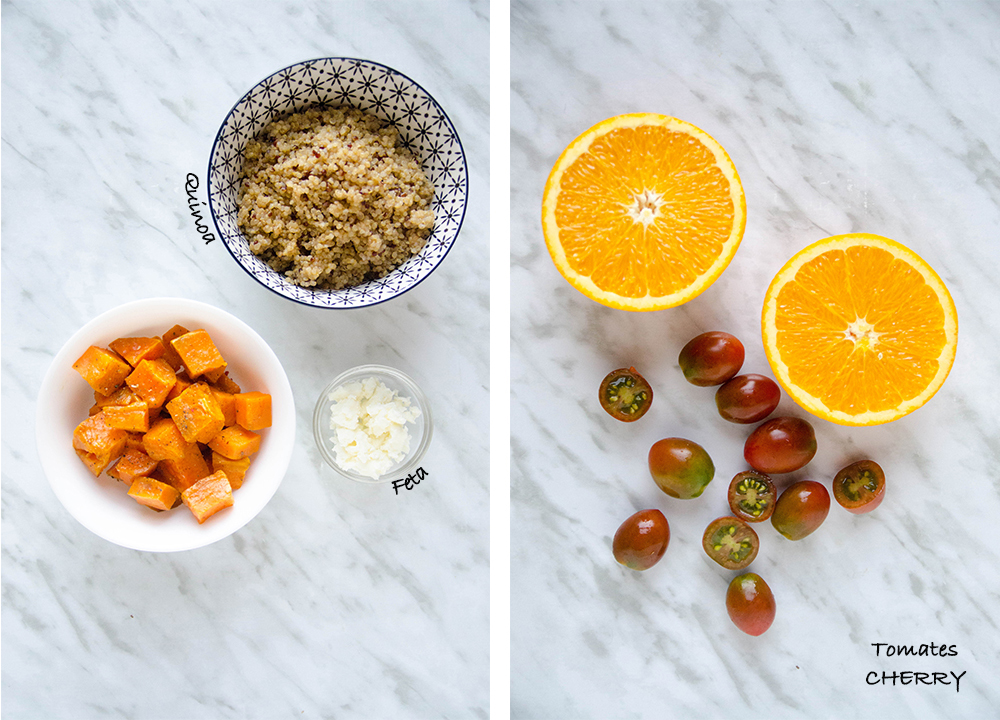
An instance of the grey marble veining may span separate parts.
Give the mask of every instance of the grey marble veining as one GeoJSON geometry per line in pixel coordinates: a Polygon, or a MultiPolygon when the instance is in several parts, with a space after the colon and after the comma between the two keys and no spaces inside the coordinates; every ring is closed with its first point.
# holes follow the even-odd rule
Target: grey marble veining
{"type": "MultiPolygon", "coordinates": [[[[511,705],[514,718],[995,718],[1000,701],[996,608],[1000,607],[1000,553],[990,537],[1000,515],[1000,421],[1000,316],[996,275],[1000,260],[1000,62],[1000,5],[993,2],[515,2],[511,11],[511,426],[511,705]],[[851,457],[872,456],[887,470],[888,498],[871,517],[854,517],[835,505],[821,530],[797,544],[784,540],[768,525],[759,529],[762,549],[752,568],[768,580],[779,603],[775,625],[760,639],[742,635],[727,618],[723,596],[731,576],[706,558],[699,544],[708,521],[728,512],[724,494],[731,476],[744,469],[741,446],[748,430],[719,419],[711,391],[685,383],[676,362],[682,344],[701,331],[722,328],[742,338],[748,351],[744,371],[770,374],[760,339],[760,308],[769,281],[789,256],[821,237],[854,231],[886,235],[915,248],[942,276],[959,308],[958,358],[944,387],[923,409],[886,426],[853,429],[814,419],[820,450],[810,466],[790,477],[829,480],[851,457]],[[674,310],[632,314],[605,308],[577,293],[558,275],[545,248],[539,220],[543,183],[560,152],[576,136],[605,117],[636,111],[661,112],[690,121],[715,137],[732,156],[747,194],[748,220],[742,245],[723,276],[701,296],[674,310]],[[646,454],[653,441],[673,435],[700,441],[716,461],[716,479],[699,500],[678,502],[661,494],[647,475],[646,454]],[[640,575],[615,564],[610,540],[623,519],[646,506],[661,508],[671,523],[672,541],[661,564],[640,575]],[[632,426],[613,421],[596,404],[597,385],[610,369],[635,364],[657,393],[650,413],[632,426]],[[966,672],[959,686],[868,685],[868,672],[966,672]],[[876,658],[876,643],[956,645],[957,657],[876,658]]],[[[784,397],[778,413],[805,414],[784,397]]]]}
{"type": "Polygon", "coordinates": [[[488,179],[488,2],[340,3],[248,2],[11,2],[3,4],[2,444],[3,706],[4,718],[474,718],[488,715],[488,398],[488,179]],[[327,55],[378,60],[416,80],[440,102],[459,132],[469,162],[470,201],[459,241],[436,273],[398,300],[361,311],[328,311],[298,306],[270,293],[242,272],[219,241],[205,245],[195,230],[184,189],[186,173],[197,173],[203,185],[214,134],[232,105],[259,79],[294,62],[327,55]],[[45,369],[65,340],[90,318],[127,301],[161,295],[189,297],[219,306],[246,321],[275,349],[290,379],[297,407],[298,441],[285,481],[263,513],[235,535],[201,550],[169,555],[144,554],[113,546],[87,532],[59,505],[42,475],[34,444],[34,403],[45,369]],[[321,388],[343,370],[369,361],[395,366],[413,376],[432,399],[436,434],[424,464],[430,475],[417,487],[396,497],[390,487],[353,484],[324,469],[311,437],[311,411],[321,388]]]}

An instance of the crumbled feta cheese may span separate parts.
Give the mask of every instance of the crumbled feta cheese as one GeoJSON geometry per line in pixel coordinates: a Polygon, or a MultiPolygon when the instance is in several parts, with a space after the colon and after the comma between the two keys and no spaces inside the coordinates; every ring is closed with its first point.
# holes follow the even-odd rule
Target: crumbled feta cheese
{"type": "Polygon", "coordinates": [[[400,396],[376,378],[370,377],[341,386],[330,393],[329,399],[332,403],[330,429],[334,431],[332,439],[336,461],[341,468],[375,479],[383,475],[410,451],[410,434],[406,423],[415,421],[420,415],[420,409],[411,406],[410,398],[400,396]]]}

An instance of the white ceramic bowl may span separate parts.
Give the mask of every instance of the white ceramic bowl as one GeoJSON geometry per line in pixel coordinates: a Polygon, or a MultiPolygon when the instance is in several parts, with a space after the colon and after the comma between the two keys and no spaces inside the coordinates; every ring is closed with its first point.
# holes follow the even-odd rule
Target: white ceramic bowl
{"type": "Polygon", "coordinates": [[[423,88],[406,76],[386,66],[371,61],[349,58],[322,58],[299,63],[279,71],[259,82],[240,99],[224,120],[212,148],[208,172],[209,206],[220,238],[242,268],[265,287],[286,298],[312,306],[331,308],[357,308],[388,301],[417,285],[435,270],[456,241],[464,217],[468,187],[468,176],[464,152],[456,130],[442,108],[423,88]],[[246,144],[276,117],[316,104],[353,107],[373,114],[397,128],[404,144],[413,152],[434,185],[435,226],[423,250],[384,278],[336,291],[305,288],[293,284],[251,253],[246,239],[237,224],[239,186],[246,144]]]}
{"type": "Polygon", "coordinates": [[[313,420],[314,437],[323,459],[337,472],[345,477],[359,482],[378,483],[405,478],[411,473],[417,470],[431,440],[433,432],[432,414],[427,398],[413,380],[398,370],[385,366],[372,364],[355,367],[339,375],[321,392],[314,409],[313,420]],[[410,434],[410,451],[380,477],[374,478],[340,467],[337,462],[330,424],[332,403],[328,397],[333,390],[347,383],[375,377],[402,397],[410,398],[412,405],[420,409],[420,415],[414,422],[406,424],[410,434]]]}
{"type": "Polygon", "coordinates": [[[295,411],[290,384],[277,357],[264,340],[244,322],[213,306],[187,299],[159,298],[135,301],[113,309],[89,322],[70,338],[55,357],[44,378],[38,398],[36,413],[36,440],[43,469],[58,500],[83,526],[110,542],[136,550],[164,552],[194,549],[218,541],[243,527],[261,511],[279,487],[290,461],[295,435],[295,411]],[[105,347],[118,337],[160,335],[175,324],[207,330],[229,364],[230,375],[245,389],[271,393],[273,426],[263,431],[261,448],[254,456],[242,487],[234,492],[234,504],[200,524],[184,505],[162,514],[146,508],[128,496],[124,484],[107,476],[95,478],[77,456],[72,446],[73,429],[86,418],[94,400],[92,389],[71,366],[90,344],[105,347]]]}

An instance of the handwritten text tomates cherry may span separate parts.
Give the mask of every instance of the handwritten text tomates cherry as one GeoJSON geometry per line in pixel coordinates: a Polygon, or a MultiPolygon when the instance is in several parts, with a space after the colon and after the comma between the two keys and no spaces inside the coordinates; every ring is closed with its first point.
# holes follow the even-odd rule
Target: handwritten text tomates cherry
{"type": "MultiPolygon", "coordinates": [[[[868,672],[865,679],[868,685],[904,685],[954,685],[956,693],[960,691],[960,682],[966,671],[957,674],[951,670],[947,672],[933,672],[885,670],[868,672]]],[[[931,643],[917,646],[911,645],[894,645],[887,643],[872,643],[877,656],[893,657],[922,656],[951,657],[958,655],[957,645],[931,643]]]]}

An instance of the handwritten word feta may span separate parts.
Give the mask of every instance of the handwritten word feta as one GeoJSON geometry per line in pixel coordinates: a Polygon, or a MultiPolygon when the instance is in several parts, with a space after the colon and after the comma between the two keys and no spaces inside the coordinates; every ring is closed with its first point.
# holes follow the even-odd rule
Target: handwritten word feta
{"type": "Polygon", "coordinates": [[[393,481],[392,486],[397,496],[399,493],[399,488],[402,487],[406,490],[410,490],[424,479],[429,473],[421,467],[412,473],[405,478],[393,481]]]}

